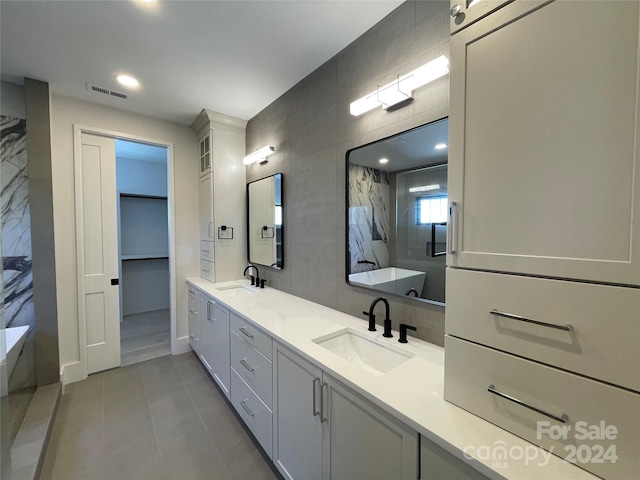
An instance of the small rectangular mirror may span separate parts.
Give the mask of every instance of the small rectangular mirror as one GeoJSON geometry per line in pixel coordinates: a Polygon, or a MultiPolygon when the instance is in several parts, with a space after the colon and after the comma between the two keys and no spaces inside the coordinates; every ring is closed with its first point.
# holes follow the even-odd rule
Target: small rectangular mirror
{"type": "Polygon", "coordinates": [[[347,283],[385,293],[410,297],[444,306],[445,296],[446,246],[448,210],[447,185],[448,138],[448,120],[447,118],[347,151],[347,254],[346,263],[347,283]]]}
{"type": "Polygon", "coordinates": [[[283,175],[279,173],[247,184],[247,195],[248,247],[248,259],[250,263],[280,269],[284,268],[283,255],[283,222],[282,185],[283,175]]]}

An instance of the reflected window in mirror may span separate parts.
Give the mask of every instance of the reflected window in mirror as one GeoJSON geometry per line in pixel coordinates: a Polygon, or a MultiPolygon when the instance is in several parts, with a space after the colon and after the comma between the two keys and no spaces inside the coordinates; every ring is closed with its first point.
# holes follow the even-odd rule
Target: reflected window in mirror
{"type": "Polygon", "coordinates": [[[447,186],[448,134],[448,119],[443,119],[364,146],[347,151],[347,283],[385,293],[406,296],[437,304],[445,304],[446,237],[448,210],[447,186]]]}
{"type": "Polygon", "coordinates": [[[284,268],[284,232],[282,191],[283,175],[279,173],[247,184],[247,201],[248,241],[248,259],[249,263],[280,269],[284,268]]]}

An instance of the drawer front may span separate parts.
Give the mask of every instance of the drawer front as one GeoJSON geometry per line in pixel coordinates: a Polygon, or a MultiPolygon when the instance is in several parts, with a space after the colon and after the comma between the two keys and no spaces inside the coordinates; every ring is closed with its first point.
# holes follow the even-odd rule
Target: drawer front
{"type": "Polygon", "coordinates": [[[200,259],[205,260],[209,262],[214,262],[214,242],[210,241],[200,241],[200,248],[201,250],[200,255],[200,259]]]}
{"type": "Polygon", "coordinates": [[[231,375],[231,402],[245,423],[249,428],[265,451],[272,459],[272,412],[256,395],[236,373],[232,370],[231,375]]]}
{"type": "Polygon", "coordinates": [[[215,282],[215,276],[214,263],[205,260],[201,260],[201,277],[212,282],[215,282]]]}
{"type": "Polygon", "coordinates": [[[640,457],[637,452],[640,441],[640,394],[611,386],[461,340],[447,335],[445,339],[445,371],[444,396],[446,400],[553,453],[576,463],[586,470],[608,479],[635,478],[640,470],[640,457]],[[516,403],[516,399],[524,404],[516,403]]]}
{"type": "Polygon", "coordinates": [[[636,359],[640,348],[640,289],[618,287],[454,269],[448,268],[447,273],[446,321],[445,326],[446,333],[584,375],[635,390],[640,392],[640,362],[636,359]],[[549,324],[541,325],[490,313],[492,310],[549,324]],[[570,324],[570,331],[552,327],[565,327],[570,324]]]}
{"type": "Polygon", "coordinates": [[[198,314],[199,304],[199,296],[198,292],[194,287],[188,286],[188,305],[189,313],[191,314],[195,312],[196,316],[198,314]]]}
{"type": "Polygon", "coordinates": [[[272,403],[272,377],[273,373],[271,360],[268,359],[234,332],[231,335],[231,366],[258,395],[267,406],[271,407],[272,403]]]}
{"type": "Polygon", "coordinates": [[[231,330],[235,332],[258,350],[265,356],[270,359],[272,359],[272,338],[267,334],[253,325],[252,323],[232,312],[230,313],[230,322],[231,330]]]}

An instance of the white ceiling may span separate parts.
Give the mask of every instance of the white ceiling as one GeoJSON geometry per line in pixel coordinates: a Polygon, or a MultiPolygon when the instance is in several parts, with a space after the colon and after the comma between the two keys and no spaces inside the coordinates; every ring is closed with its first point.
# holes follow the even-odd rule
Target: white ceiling
{"type": "Polygon", "coordinates": [[[190,124],[203,107],[242,119],[248,120],[374,25],[402,2],[398,0],[323,0],[199,1],[177,0],[148,3],[126,0],[2,1],[0,5],[0,69],[2,80],[22,84],[25,77],[47,81],[54,93],[95,102],[184,124],[190,124]],[[127,90],[115,82],[114,75],[122,72],[130,73],[140,79],[141,85],[137,90],[127,90]],[[105,88],[126,92],[131,96],[125,100],[91,92],[84,86],[88,82],[105,88]]]}

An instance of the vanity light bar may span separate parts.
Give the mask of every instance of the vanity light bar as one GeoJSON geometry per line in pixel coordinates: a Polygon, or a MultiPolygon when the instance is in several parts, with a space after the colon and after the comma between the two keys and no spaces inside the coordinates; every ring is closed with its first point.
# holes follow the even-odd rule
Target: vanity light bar
{"type": "Polygon", "coordinates": [[[395,80],[386,85],[377,88],[377,90],[355,101],[350,104],[350,113],[356,117],[370,110],[379,106],[386,109],[396,104],[411,98],[414,90],[449,73],[449,61],[446,56],[441,56],[404,75],[400,76],[395,80]]]}
{"type": "Polygon", "coordinates": [[[272,145],[268,145],[263,147],[256,151],[248,155],[243,158],[243,164],[248,165],[257,162],[261,162],[265,160],[266,157],[274,153],[275,149],[272,145]]]}
{"type": "Polygon", "coordinates": [[[435,190],[440,189],[440,185],[438,184],[433,184],[431,185],[421,186],[417,187],[413,187],[409,188],[409,192],[413,193],[417,192],[421,192],[435,190]]]}

